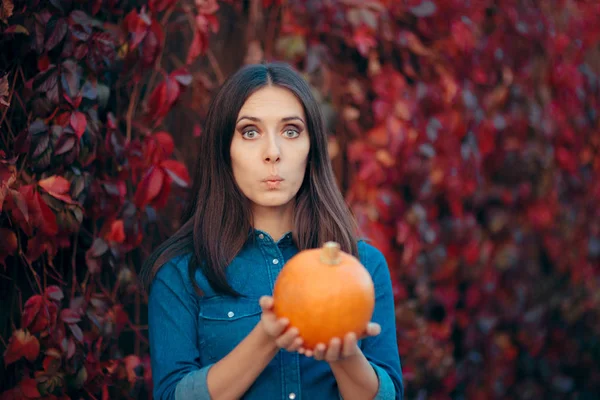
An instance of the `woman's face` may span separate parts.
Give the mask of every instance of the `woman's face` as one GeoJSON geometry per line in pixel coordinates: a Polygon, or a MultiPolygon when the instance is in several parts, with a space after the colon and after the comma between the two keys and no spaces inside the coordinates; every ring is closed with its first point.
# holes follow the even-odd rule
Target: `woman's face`
{"type": "Polygon", "coordinates": [[[305,175],[310,143],[303,106],[294,94],[288,90],[277,86],[266,86],[253,93],[246,101],[239,112],[230,149],[232,169],[235,180],[241,191],[251,202],[253,207],[284,207],[290,204],[298,192],[305,175]]]}

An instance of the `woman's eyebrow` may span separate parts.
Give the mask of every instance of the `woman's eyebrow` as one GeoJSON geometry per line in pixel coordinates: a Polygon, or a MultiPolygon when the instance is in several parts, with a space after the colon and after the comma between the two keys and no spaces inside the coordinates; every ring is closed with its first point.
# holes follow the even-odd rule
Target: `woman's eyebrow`
{"type": "MultiPolygon", "coordinates": [[[[280,120],[283,122],[287,122],[295,120],[298,120],[305,124],[306,124],[304,120],[301,117],[297,116],[291,116],[289,117],[285,117],[280,120]]],[[[261,122],[261,119],[259,118],[254,117],[250,116],[241,116],[236,123],[236,124],[240,122],[241,120],[246,119],[256,122],[261,122]]]]}

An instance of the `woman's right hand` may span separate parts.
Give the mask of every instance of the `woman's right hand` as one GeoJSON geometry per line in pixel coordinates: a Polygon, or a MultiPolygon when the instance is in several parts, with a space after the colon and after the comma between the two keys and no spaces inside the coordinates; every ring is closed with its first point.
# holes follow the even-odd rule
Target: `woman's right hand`
{"type": "Polygon", "coordinates": [[[299,350],[303,344],[303,340],[299,336],[299,332],[297,328],[293,327],[288,327],[290,321],[285,318],[278,318],[273,311],[274,299],[270,296],[262,296],[259,301],[259,303],[262,309],[262,314],[260,323],[265,333],[274,341],[277,346],[290,352],[294,352],[299,350]]]}

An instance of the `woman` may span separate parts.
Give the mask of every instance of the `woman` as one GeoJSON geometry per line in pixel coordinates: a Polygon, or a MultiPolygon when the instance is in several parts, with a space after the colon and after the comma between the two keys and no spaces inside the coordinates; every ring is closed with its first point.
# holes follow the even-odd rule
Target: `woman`
{"type": "Polygon", "coordinates": [[[155,251],[145,265],[142,275],[149,290],[149,334],[155,399],[339,399],[401,399],[403,387],[395,333],[394,305],[389,272],[384,256],[372,246],[356,239],[353,219],[336,184],[327,151],[327,142],[321,115],[307,83],[287,65],[275,64],[245,66],[225,82],[211,104],[202,136],[191,202],[184,213],[181,229],[155,251]],[[304,350],[297,330],[274,316],[272,290],[277,275],[285,263],[300,250],[318,247],[328,240],[339,242],[342,250],[357,256],[371,274],[375,285],[376,303],[372,322],[367,326],[363,338],[351,335],[318,345],[313,351],[304,350]]]}

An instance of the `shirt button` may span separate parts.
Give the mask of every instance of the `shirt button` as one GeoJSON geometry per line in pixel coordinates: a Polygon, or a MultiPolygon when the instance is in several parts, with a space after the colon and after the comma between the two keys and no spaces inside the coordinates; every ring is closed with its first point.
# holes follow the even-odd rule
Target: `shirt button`
{"type": "Polygon", "coordinates": [[[296,398],[296,394],[294,393],[290,393],[288,397],[290,398],[288,399],[294,400],[296,398]]]}
{"type": "Polygon", "coordinates": [[[273,264],[278,264],[279,262],[279,260],[277,259],[273,259],[272,263],[273,261],[273,264]]]}
{"type": "Polygon", "coordinates": [[[231,318],[235,315],[233,311],[229,311],[227,315],[228,315],[229,318],[231,318]]]}
{"type": "Polygon", "coordinates": [[[259,238],[262,239],[264,239],[264,235],[261,233],[260,235],[259,233],[259,238]]]}

